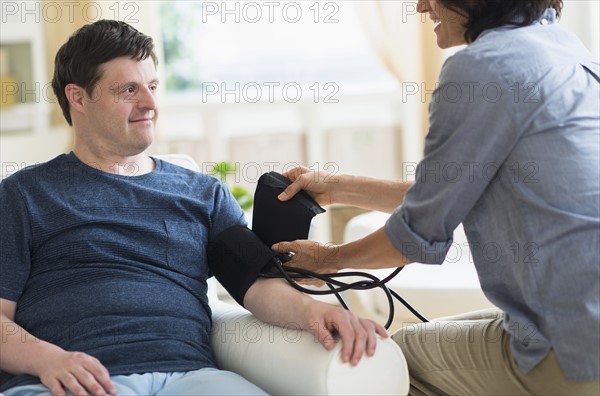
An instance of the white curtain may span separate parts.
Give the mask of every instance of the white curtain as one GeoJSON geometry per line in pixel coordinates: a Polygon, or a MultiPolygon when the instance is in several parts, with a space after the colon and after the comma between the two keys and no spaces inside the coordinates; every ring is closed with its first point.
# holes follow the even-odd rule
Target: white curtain
{"type": "MultiPolygon", "coordinates": [[[[416,11],[417,0],[366,0],[356,2],[357,12],[367,35],[376,53],[387,68],[399,81],[403,90],[403,105],[407,106],[407,110],[411,116],[410,121],[404,127],[410,129],[403,133],[416,135],[422,140],[428,130],[428,104],[431,98],[431,93],[435,88],[440,70],[444,57],[444,52],[437,47],[435,35],[433,31],[433,24],[429,19],[427,14],[421,15],[416,11]]],[[[417,143],[412,141],[413,146],[417,143]]]]}

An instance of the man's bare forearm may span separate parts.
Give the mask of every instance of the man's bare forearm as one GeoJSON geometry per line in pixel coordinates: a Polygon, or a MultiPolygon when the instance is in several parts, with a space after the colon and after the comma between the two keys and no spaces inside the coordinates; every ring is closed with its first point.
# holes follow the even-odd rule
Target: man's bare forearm
{"type": "Polygon", "coordinates": [[[318,303],[309,297],[291,287],[284,280],[276,279],[258,279],[250,288],[247,292],[244,298],[244,304],[256,317],[265,322],[285,326],[293,323],[304,329],[309,329],[306,312],[312,303],[318,303]]]}
{"type": "Polygon", "coordinates": [[[12,374],[28,374],[34,376],[39,377],[40,370],[46,362],[52,362],[52,355],[59,354],[64,351],[57,346],[37,338],[32,335],[5,315],[0,315],[0,367],[2,370],[12,374]]]}

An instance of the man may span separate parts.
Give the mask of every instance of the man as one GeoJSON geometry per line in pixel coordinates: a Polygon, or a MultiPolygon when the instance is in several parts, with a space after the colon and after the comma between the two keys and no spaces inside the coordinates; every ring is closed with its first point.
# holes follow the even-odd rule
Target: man
{"type": "MultiPolygon", "coordinates": [[[[137,394],[264,394],[260,389],[233,373],[216,370],[209,346],[210,314],[206,292],[209,267],[219,263],[207,263],[206,247],[222,230],[244,223],[242,212],[224,186],[215,179],[150,157],[143,152],[151,144],[158,111],[155,95],[158,83],[152,40],[123,22],[102,20],[79,29],[57,53],[52,84],[64,115],[76,134],[73,151],[44,164],[26,169],[1,182],[0,193],[2,234],[0,264],[0,312],[1,322],[0,389],[6,396],[41,394],[137,394]]],[[[315,301],[277,280],[258,280],[242,292],[242,303],[259,318],[269,322],[294,323],[314,332],[325,348],[332,348],[331,334],[335,329],[343,339],[342,359],[355,365],[364,353],[373,355],[377,333],[384,336],[384,328],[370,321],[357,318],[342,309],[315,301]]]]}

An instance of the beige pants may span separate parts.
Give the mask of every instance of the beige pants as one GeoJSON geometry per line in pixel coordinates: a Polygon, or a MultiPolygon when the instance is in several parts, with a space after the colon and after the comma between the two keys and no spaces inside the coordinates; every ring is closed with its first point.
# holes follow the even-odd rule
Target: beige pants
{"type": "Polygon", "coordinates": [[[410,395],[522,395],[526,394],[545,395],[600,395],[600,381],[582,382],[571,383],[567,381],[562,372],[553,351],[539,364],[527,374],[523,374],[517,366],[512,354],[509,334],[502,328],[503,316],[501,311],[495,309],[480,311],[450,318],[444,318],[427,323],[403,327],[392,337],[400,346],[407,360],[411,379],[410,395]]]}

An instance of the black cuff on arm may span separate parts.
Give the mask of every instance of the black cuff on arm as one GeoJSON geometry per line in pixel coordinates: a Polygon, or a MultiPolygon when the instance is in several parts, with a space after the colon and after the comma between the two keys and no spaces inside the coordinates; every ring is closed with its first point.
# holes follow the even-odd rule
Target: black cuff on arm
{"type": "Polygon", "coordinates": [[[247,291],[257,279],[263,270],[268,270],[268,266],[272,265],[275,253],[261,241],[256,234],[245,226],[235,226],[222,231],[209,245],[207,250],[208,262],[211,272],[237,302],[243,306],[243,300],[247,291]]]}

